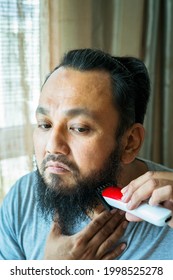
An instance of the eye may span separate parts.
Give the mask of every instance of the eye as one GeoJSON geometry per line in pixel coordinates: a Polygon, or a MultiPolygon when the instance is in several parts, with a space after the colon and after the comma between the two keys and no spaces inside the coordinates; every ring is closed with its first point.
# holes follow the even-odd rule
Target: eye
{"type": "Polygon", "coordinates": [[[83,126],[72,126],[69,128],[72,132],[73,131],[79,134],[84,134],[90,131],[89,127],[83,126]]]}
{"type": "Polygon", "coordinates": [[[42,129],[43,130],[47,130],[51,128],[51,124],[45,123],[38,123],[38,128],[42,129]]]}

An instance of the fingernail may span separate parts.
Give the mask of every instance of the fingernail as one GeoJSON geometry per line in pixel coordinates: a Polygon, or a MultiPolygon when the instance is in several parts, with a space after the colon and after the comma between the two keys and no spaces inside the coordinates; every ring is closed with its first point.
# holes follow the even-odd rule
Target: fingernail
{"type": "Polygon", "coordinates": [[[124,250],[126,248],[126,244],[124,242],[121,246],[121,250],[124,250]]]}
{"type": "Polygon", "coordinates": [[[128,192],[127,192],[122,196],[121,200],[124,202],[126,202],[126,201],[128,197],[128,192]]]}
{"type": "Polygon", "coordinates": [[[111,209],[110,213],[113,214],[117,212],[117,208],[112,208],[114,209],[111,209]]]}
{"type": "Polygon", "coordinates": [[[127,191],[128,187],[128,186],[125,187],[121,189],[122,194],[123,194],[127,191]]]}
{"type": "Polygon", "coordinates": [[[153,201],[152,197],[151,197],[148,202],[149,204],[149,205],[153,206],[154,204],[153,205],[153,201]]]}

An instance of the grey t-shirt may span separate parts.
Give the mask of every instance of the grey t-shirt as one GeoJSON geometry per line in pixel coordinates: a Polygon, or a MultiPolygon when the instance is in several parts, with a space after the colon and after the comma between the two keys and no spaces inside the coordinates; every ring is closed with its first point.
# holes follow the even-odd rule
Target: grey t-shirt
{"type": "MultiPolygon", "coordinates": [[[[38,210],[38,207],[35,201],[35,172],[31,172],[17,181],[5,198],[0,210],[0,259],[6,259],[10,260],[15,259],[21,259],[35,260],[43,258],[46,239],[49,233],[51,224],[51,220],[45,221],[38,210]]],[[[135,222],[130,222],[123,236],[118,242],[126,242],[127,246],[125,250],[118,258],[124,260],[136,259],[138,260],[161,259],[173,259],[173,230],[167,226],[163,227],[157,227],[145,222],[133,223],[135,222]]],[[[145,161],[149,170],[162,171],[172,171],[160,165],[158,165],[149,161],[145,161]]],[[[80,224],[76,231],[79,231],[84,225],[80,224]]]]}

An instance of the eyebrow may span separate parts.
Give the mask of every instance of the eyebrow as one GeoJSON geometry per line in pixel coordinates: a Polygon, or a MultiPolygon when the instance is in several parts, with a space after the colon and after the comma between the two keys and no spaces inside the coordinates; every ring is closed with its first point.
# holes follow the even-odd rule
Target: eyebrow
{"type": "MultiPolygon", "coordinates": [[[[73,117],[81,115],[83,115],[87,117],[96,119],[96,114],[93,112],[88,110],[88,109],[81,107],[83,108],[74,108],[67,110],[64,111],[64,115],[68,116],[69,117],[73,117]]],[[[50,111],[47,109],[43,107],[39,106],[38,106],[36,110],[36,114],[38,114],[49,115],[50,111]]]]}
{"type": "Polygon", "coordinates": [[[49,114],[49,110],[43,107],[39,106],[38,106],[36,110],[36,114],[40,114],[47,115],[49,114]]]}
{"type": "Polygon", "coordinates": [[[74,117],[79,115],[83,115],[90,118],[96,118],[96,114],[94,112],[87,110],[89,109],[83,108],[74,108],[72,109],[71,109],[64,111],[65,115],[70,117],[74,117]]]}

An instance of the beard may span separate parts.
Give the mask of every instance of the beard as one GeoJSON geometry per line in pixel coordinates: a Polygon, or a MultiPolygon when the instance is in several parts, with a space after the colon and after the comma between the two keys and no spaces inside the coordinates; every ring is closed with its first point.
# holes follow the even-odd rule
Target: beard
{"type": "Polygon", "coordinates": [[[101,202],[97,193],[97,189],[105,185],[111,184],[116,185],[118,176],[120,171],[120,164],[121,150],[119,146],[116,149],[112,151],[108,158],[105,161],[102,168],[100,170],[92,172],[87,176],[81,176],[77,166],[68,161],[64,155],[48,155],[41,165],[40,172],[37,167],[36,174],[37,203],[41,212],[45,219],[50,218],[55,222],[57,222],[62,234],[69,235],[73,234],[75,227],[81,223],[81,221],[85,221],[88,220],[87,212],[92,212],[101,202]],[[45,175],[45,169],[46,163],[51,160],[52,161],[57,161],[66,164],[73,172],[74,184],[69,186],[64,184],[61,177],[56,174],[50,174],[48,179],[45,175]]]}

